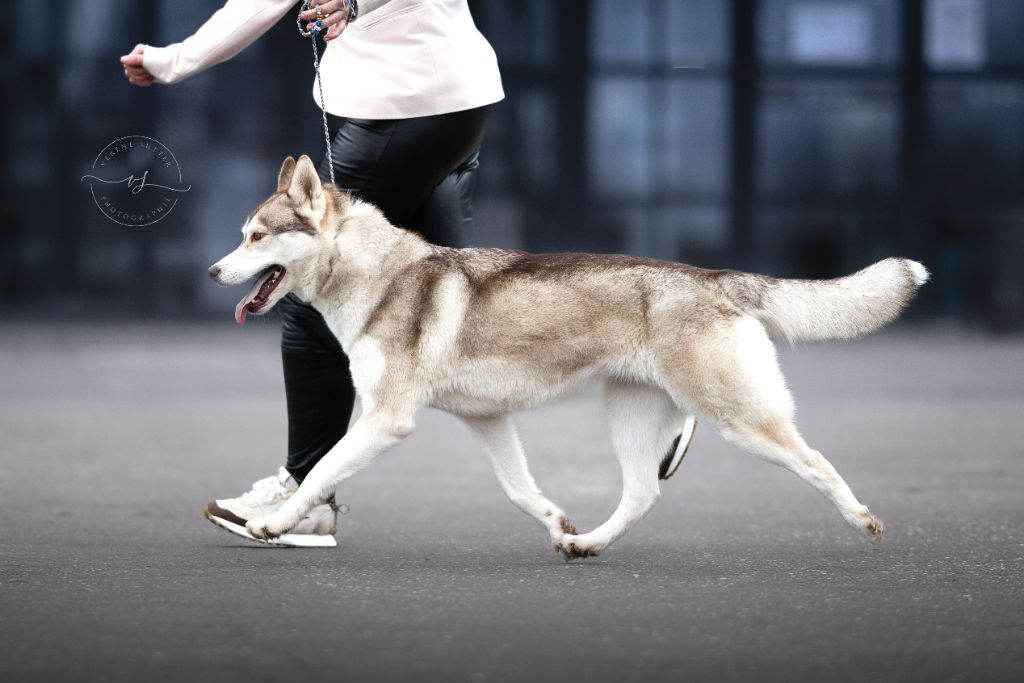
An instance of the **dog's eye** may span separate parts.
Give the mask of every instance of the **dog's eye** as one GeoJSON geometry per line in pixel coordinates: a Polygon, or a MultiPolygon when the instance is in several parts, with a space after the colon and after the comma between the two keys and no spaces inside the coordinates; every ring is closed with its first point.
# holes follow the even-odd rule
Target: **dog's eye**
{"type": "Polygon", "coordinates": [[[256,232],[252,234],[250,238],[252,242],[257,242],[261,240],[265,235],[264,233],[256,232]]]}

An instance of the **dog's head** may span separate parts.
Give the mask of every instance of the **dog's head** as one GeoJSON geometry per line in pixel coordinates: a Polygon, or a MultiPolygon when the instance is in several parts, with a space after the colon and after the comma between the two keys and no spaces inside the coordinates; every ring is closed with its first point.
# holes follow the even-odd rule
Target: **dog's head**
{"type": "Polygon", "coordinates": [[[337,201],[327,196],[310,158],[304,155],[297,162],[291,157],[286,158],[279,172],[277,191],[252,212],[242,228],[243,240],[237,248],[210,267],[209,274],[219,284],[227,286],[244,283],[255,278],[255,283],[236,306],[235,319],[240,324],[244,324],[247,313],[261,314],[269,310],[289,292],[302,290],[315,271],[323,232],[331,218],[330,213],[337,201]]]}

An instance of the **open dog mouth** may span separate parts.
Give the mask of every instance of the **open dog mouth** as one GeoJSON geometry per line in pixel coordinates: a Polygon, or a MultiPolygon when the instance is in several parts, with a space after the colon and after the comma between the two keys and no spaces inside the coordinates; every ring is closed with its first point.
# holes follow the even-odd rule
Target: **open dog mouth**
{"type": "Polygon", "coordinates": [[[269,267],[258,276],[254,285],[235,307],[235,320],[240,325],[245,325],[247,312],[257,313],[267,302],[270,296],[283,279],[287,271],[283,266],[274,265],[269,267]]]}

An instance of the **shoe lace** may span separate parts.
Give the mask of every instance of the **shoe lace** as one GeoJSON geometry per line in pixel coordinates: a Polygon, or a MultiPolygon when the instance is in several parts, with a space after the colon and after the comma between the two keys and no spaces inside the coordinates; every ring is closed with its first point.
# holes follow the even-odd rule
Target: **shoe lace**
{"type": "Polygon", "coordinates": [[[241,496],[242,500],[249,503],[259,503],[273,500],[277,495],[285,492],[285,488],[281,483],[277,476],[272,476],[253,482],[252,489],[241,496]]]}
{"type": "MultiPolygon", "coordinates": [[[[273,501],[280,494],[287,494],[288,490],[281,482],[278,476],[272,476],[253,482],[252,490],[242,494],[241,499],[248,503],[260,503],[273,501]]],[[[325,502],[335,513],[347,514],[351,507],[344,503],[338,504],[333,493],[325,502]]]]}
{"type": "Polygon", "coordinates": [[[344,503],[338,504],[334,494],[332,494],[326,499],[325,503],[330,507],[333,512],[343,514],[341,515],[347,514],[350,510],[350,506],[344,503]]]}

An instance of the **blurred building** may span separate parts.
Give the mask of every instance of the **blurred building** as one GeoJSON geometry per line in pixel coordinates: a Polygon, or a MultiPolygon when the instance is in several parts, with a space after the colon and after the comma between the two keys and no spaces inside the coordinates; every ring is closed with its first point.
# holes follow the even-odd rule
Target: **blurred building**
{"type": "MultiPolygon", "coordinates": [[[[789,276],[832,277],[893,253],[922,259],[936,275],[914,312],[999,329],[1024,328],[1024,4],[1012,0],[475,0],[473,15],[498,52],[508,99],[494,107],[477,197],[476,243],[532,249],[618,251],[789,276]]],[[[117,59],[137,42],[165,45],[191,33],[221,3],[99,0],[83,3],[52,0],[11,8],[4,17],[3,202],[0,284],[4,308],[20,313],[225,314],[238,292],[216,289],[205,277],[205,267],[235,245],[243,216],[269,192],[285,154],[322,154],[318,112],[310,96],[312,54],[289,16],[236,59],[175,86],[140,90],[125,84],[117,59]],[[107,142],[132,133],[151,135],[172,149],[193,188],[172,215],[148,228],[122,227],[100,215],[79,179],[107,142]],[[55,30],[41,38],[26,30],[40,16],[60,18],[55,30]]]]}

